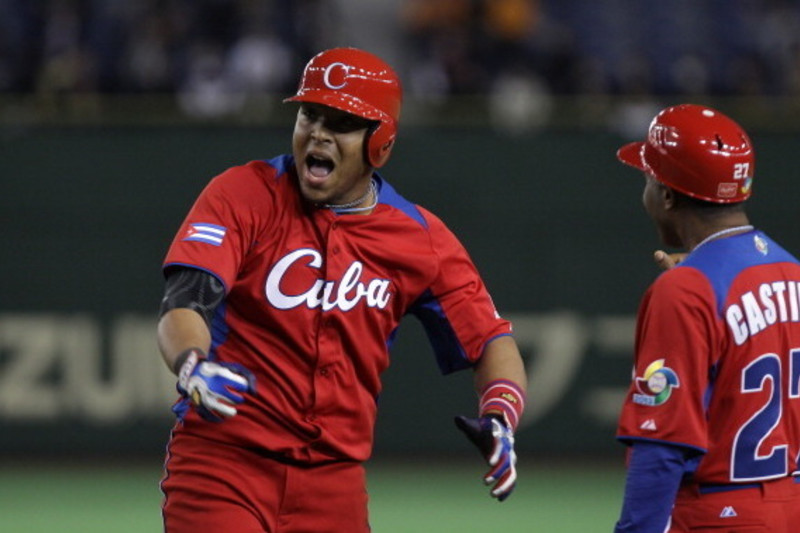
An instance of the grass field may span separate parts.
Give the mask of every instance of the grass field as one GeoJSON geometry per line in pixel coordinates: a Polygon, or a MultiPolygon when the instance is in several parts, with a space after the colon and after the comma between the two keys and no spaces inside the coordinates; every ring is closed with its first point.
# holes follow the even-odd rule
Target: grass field
{"type": "MultiPolygon", "coordinates": [[[[619,510],[624,473],[621,466],[537,464],[532,458],[520,473],[520,483],[511,498],[501,504],[488,497],[486,490],[475,478],[481,474],[480,465],[471,463],[431,462],[377,462],[369,465],[370,514],[374,533],[522,532],[575,533],[611,531],[619,510]]],[[[0,530],[4,533],[141,533],[162,531],[160,518],[159,465],[91,466],[82,465],[66,466],[49,463],[34,466],[4,464],[0,470],[0,530]]]]}

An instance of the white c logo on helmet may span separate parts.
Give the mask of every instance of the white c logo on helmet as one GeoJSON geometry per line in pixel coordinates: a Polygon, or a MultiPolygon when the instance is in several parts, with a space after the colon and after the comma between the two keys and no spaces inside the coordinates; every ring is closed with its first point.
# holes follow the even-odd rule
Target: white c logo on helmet
{"type": "Polygon", "coordinates": [[[329,65],[324,71],[323,81],[326,86],[331,89],[335,90],[340,89],[346,85],[346,80],[348,71],[350,67],[344,63],[338,62],[334,62],[329,65]],[[345,72],[342,83],[338,85],[333,85],[330,80],[330,72],[336,67],[341,67],[345,72]]]}

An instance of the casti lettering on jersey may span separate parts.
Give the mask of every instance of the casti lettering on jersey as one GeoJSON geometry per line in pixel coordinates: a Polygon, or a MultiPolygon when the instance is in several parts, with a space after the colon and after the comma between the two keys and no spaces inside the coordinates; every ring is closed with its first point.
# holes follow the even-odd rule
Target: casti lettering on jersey
{"type": "Polygon", "coordinates": [[[792,322],[800,322],[800,283],[793,281],[780,281],[762,283],[756,291],[749,291],[741,295],[738,301],[729,305],[725,311],[726,321],[733,335],[736,345],[741,345],[751,336],[756,334],[777,323],[792,322]]]}
{"type": "Polygon", "coordinates": [[[363,264],[359,261],[353,261],[339,280],[316,279],[307,290],[298,294],[289,295],[282,292],[281,282],[291,269],[304,266],[319,269],[323,266],[322,255],[316,250],[303,247],[286,255],[277,262],[268,275],[265,286],[266,297],[270,304],[279,309],[286,310],[305,305],[311,310],[321,306],[323,311],[328,311],[337,307],[343,311],[350,311],[363,299],[369,307],[386,308],[391,295],[388,289],[391,281],[377,278],[364,282],[360,280],[363,273],[363,264]]]}

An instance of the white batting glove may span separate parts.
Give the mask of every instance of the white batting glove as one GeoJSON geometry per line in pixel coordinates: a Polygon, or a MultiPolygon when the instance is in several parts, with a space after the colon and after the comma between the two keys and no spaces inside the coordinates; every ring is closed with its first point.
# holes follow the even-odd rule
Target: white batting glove
{"type": "Polygon", "coordinates": [[[490,494],[500,502],[505,500],[515,488],[517,477],[516,466],[517,458],[514,448],[514,437],[513,432],[508,425],[497,416],[485,416],[477,418],[470,418],[459,416],[454,419],[457,426],[478,448],[491,468],[483,479],[486,485],[494,484],[490,494]]]}
{"type": "Polygon", "coordinates": [[[190,400],[203,419],[214,422],[220,422],[237,414],[236,405],[241,404],[245,399],[241,393],[253,393],[255,389],[255,378],[251,372],[239,364],[208,361],[202,351],[195,349],[191,349],[179,369],[177,388],[181,395],[190,400]]]}

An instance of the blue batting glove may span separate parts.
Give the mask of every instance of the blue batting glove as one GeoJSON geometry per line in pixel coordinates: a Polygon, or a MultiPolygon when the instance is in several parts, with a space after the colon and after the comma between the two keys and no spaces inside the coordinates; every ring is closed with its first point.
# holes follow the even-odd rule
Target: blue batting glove
{"type": "Polygon", "coordinates": [[[490,494],[499,501],[504,501],[515,488],[517,476],[516,469],[517,458],[514,449],[514,439],[513,432],[500,417],[492,416],[485,416],[478,418],[470,418],[458,415],[455,419],[456,425],[477,447],[491,468],[484,478],[484,483],[488,485],[495,484],[490,494]]]}
{"type": "Polygon", "coordinates": [[[183,397],[190,399],[197,411],[204,419],[214,422],[220,422],[237,414],[236,405],[242,403],[245,398],[241,393],[253,393],[255,389],[255,378],[251,372],[242,366],[234,363],[225,363],[206,360],[202,351],[194,349],[189,352],[178,373],[177,389],[183,397]]]}

